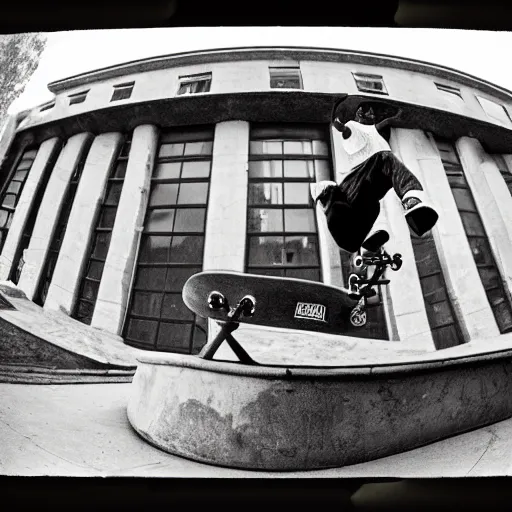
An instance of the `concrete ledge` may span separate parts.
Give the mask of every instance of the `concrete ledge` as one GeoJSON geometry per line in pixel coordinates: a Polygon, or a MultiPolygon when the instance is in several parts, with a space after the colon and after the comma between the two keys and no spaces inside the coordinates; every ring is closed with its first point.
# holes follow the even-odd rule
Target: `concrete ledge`
{"type": "Polygon", "coordinates": [[[170,453],[202,462],[236,468],[282,471],[318,469],[356,464],[399,453],[512,417],[512,349],[499,353],[476,354],[470,357],[370,368],[309,369],[256,367],[202,360],[194,356],[140,355],[128,405],[128,418],[135,430],[150,443],[170,453]]]}

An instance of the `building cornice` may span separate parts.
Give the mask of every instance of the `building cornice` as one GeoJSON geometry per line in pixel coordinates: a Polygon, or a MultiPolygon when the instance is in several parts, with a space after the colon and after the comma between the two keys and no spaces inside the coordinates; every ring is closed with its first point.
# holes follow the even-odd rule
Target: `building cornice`
{"type": "Polygon", "coordinates": [[[213,49],[158,56],[123,63],[72,76],[67,78],[49,83],[47,89],[56,94],[70,89],[83,86],[104,80],[122,77],[126,75],[169,68],[201,64],[253,60],[313,60],[329,62],[349,63],[394,68],[424,73],[434,77],[454,80],[467,86],[477,88],[494,96],[509,100],[512,98],[512,92],[507,89],[469,74],[444,66],[413,59],[369,52],[324,48],[292,47],[235,47],[222,49],[213,49]]]}

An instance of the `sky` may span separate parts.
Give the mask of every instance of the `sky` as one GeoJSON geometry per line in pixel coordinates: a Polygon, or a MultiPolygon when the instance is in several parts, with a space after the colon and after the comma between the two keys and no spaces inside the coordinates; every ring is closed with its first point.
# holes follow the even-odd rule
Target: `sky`
{"type": "Polygon", "coordinates": [[[23,93],[9,108],[11,113],[35,106],[52,99],[53,95],[47,90],[47,83],[91,70],[133,60],[160,55],[217,48],[263,46],[304,46],[366,51],[416,59],[446,66],[465,72],[512,90],[512,72],[504,57],[508,49],[512,47],[512,32],[475,31],[443,29],[377,28],[349,27],[181,27],[175,28],[72,31],[47,33],[47,44],[37,69],[32,76],[23,93]]]}

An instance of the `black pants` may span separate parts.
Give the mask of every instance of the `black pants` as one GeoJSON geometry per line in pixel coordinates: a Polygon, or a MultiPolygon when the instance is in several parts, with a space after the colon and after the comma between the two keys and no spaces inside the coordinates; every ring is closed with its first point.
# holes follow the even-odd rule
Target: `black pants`
{"type": "Polygon", "coordinates": [[[392,187],[400,199],[410,190],[423,190],[419,181],[391,151],[383,151],[375,154],[356,168],[340,185],[328,189],[321,199],[322,204],[326,207],[326,215],[328,227],[336,243],[343,249],[349,252],[357,252],[370,232],[380,212],[380,201],[392,187]]]}

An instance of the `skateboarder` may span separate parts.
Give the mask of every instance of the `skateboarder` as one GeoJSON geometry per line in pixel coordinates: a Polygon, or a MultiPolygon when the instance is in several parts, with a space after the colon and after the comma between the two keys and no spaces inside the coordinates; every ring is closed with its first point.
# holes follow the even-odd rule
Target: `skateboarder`
{"type": "Polygon", "coordinates": [[[333,120],[333,125],[341,134],[341,143],[348,156],[349,165],[340,184],[330,181],[323,181],[311,184],[311,194],[315,202],[319,200],[326,215],[328,227],[334,239],[341,248],[351,253],[359,251],[361,247],[370,251],[376,251],[389,237],[386,231],[370,232],[380,212],[380,201],[392,187],[402,202],[407,223],[419,237],[431,229],[437,221],[439,215],[426,201],[425,194],[419,181],[411,172],[392,152],[388,143],[378,132],[387,120],[375,125],[376,117],[371,105],[362,104],[357,110],[354,119],[344,124],[337,116],[333,120]]]}

